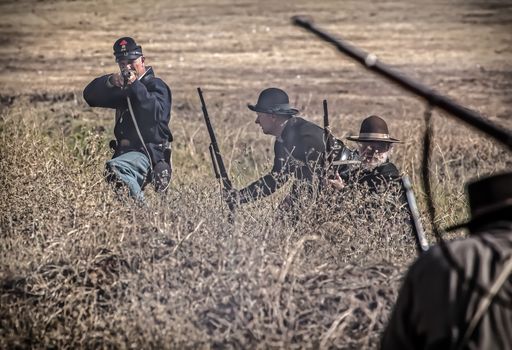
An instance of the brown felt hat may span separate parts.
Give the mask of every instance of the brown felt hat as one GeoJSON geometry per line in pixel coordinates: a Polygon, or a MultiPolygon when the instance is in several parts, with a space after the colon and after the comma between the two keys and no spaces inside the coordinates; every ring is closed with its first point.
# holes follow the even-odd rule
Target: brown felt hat
{"type": "Polygon", "coordinates": [[[363,120],[361,126],[360,131],[358,136],[351,136],[347,137],[348,140],[360,142],[368,142],[375,141],[379,142],[398,143],[402,141],[390,137],[387,124],[383,119],[377,116],[373,115],[363,120]]]}
{"type": "Polygon", "coordinates": [[[288,116],[293,116],[299,112],[297,109],[293,108],[289,105],[289,100],[288,96],[285,91],[278,88],[269,88],[262,91],[259,96],[256,105],[248,104],[248,108],[253,111],[263,113],[279,115],[288,116]]]}
{"type": "Polygon", "coordinates": [[[504,219],[512,220],[512,172],[508,172],[480,179],[467,185],[466,189],[469,199],[469,203],[471,215],[471,219],[467,222],[450,227],[444,231],[451,231],[465,227],[472,227],[491,222],[504,219]]]}

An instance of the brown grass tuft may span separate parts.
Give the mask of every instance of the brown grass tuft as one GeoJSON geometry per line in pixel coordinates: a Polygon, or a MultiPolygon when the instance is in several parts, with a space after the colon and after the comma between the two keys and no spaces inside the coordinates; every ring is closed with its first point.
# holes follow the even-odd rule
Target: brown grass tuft
{"type": "MultiPolygon", "coordinates": [[[[230,347],[285,347],[360,348],[375,347],[395,298],[402,271],[415,256],[414,242],[393,189],[379,199],[373,199],[363,191],[347,192],[333,207],[332,197],[320,198],[317,204],[301,203],[301,214],[297,223],[293,213],[275,211],[286,191],[238,210],[235,226],[230,225],[209,165],[204,131],[196,112],[191,110],[186,130],[196,130],[175,144],[176,177],[169,194],[162,199],[148,187],[148,208],[140,209],[128,200],[119,202],[103,179],[103,164],[109,153],[106,147],[110,125],[92,120],[93,110],[86,109],[80,101],[51,102],[52,110],[43,102],[32,108],[20,100],[3,112],[0,168],[3,197],[1,204],[2,250],[0,344],[2,348],[97,347],[163,348],[230,347]],[[63,124],[62,119],[54,117],[61,109],[70,115],[78,114],[79,118],[63,124]]],[[[485,146],[473,135],[449,136],[451,124],[443,124],[443,135],[437,138],[433,175],[437,199],[440,225],[451,223],[466,215],[459,180],[463,177],[510,167],[510,157],[494,145],[485,146]],[[474,150],[466,146],[472,142],[480,146],[474,150]]],[[[236,184],[245,184],[258,175],[248,170],[249,164],[256,163],[263,167],[271,154],[258,139],[251,139],[249,128],[240,130],[232,152],[226,140],[232,131],[217,123],[219,137],[236,184]]],[[[394,156],[417,184],[419,170],[403,160],[416,158],[419,149],[406,145],[397,148],[394,156]]],[[[183,120],[173,124],[180,131],[183,120]]]]}

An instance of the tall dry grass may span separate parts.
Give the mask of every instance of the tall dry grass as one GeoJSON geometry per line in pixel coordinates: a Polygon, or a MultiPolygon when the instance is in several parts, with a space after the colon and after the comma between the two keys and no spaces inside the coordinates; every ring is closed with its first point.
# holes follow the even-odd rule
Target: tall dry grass
{"type": "MultiPolygon", "coordinates": [[[[103,178],[104,161],[110,156],[107,144],[112,131],[111,112],[87,108],[79,96],[64,98],[44,98],[30,103],[21,97],[2,111],[0,152],[1,212],[0,348],[375,348],[396,296],[402,273],[415,256],[414,242],[394,193],[382,197],[378,210],[368,209],[369,196],[361,191],[348,192],[334,208],[327,197],[315,204],[304,202],[298,220],[277,208],[286,191],[238,209],[235,226],[230,224],[209,164],[208,141],[197,103],[175,106],[172,127],[175,133],[174,154],[175,176],[170,192],[163,198],[147,188],[148,208],[139,208],[128,199],[119,202],[103,178]]],[[[432,174],[439,225],[445,226],[466,217],[462,182],[471,177],[511,168],[511,156],[490,141],[436,115],[436,133],[432,174]]],[[[271,143],[247,118],[230,118],[240,113],[238,105],[223,105],[215,98],[210,109],[224,156],[238,188],[270,169],[271,143]]],[[[395,135],[408,141],[396,147],[393,157],[401,169],[412,175],[420,205],[424,199],[419,185],[419,167],[421,118],[402,122],[395,135]]],[[[335,130],[357,130],[358,122],[343,115],[333,121],[335,130]]]]}

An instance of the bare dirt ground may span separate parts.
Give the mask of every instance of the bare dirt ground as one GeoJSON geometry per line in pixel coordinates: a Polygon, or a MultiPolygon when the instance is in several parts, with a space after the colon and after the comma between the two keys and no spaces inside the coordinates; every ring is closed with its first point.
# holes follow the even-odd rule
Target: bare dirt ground
{"type": "MultiPolygon", "coordinates": [[[[401,215],[376,217],[356,216],[359,198],[348,196],[343,212],[331,212],[321,207],[306,207],[297,227],[281,220],[274,211],[284,193],[239,210],[236,227],[228,223],[210,167],[206,135],[195,87],[202,87],[228,168],[237,188],[247,184],[269,168],[273,140],[261,134],[246,103],[254,103],[262,89],[273,85],[285,89],[306,118],[321,123],[321,99],[328,98],[334,133],[340,136],[357,132],[361,119],[375,113],[388,120],[392,136],[405,140],[392,154],[400,169],[412,176],[424,214],[419,174],[424,103],[337,53],[334,49],[289,22],[292,15],[312,15],[317,24],[375,55],[380,59],[503,126],[512,128],[512,2],[508,1],[318,1],[146,1],[142,3],[116,1],[4,1],[0,2],[0,65],[0,183],[3,191],[0,203],[0,348],[345,348],[375,348],[397,294],[402,275],[415,256],[413,241],[401,215]],[[111,45],[120,36],[133,36],[142,46],[148,62],[173,90],[172,122],[175,175],[170,193],[162,200],[148,187],[149,212],[118,202],[103,178],[103,163],[110,155],[107,144],[112,135],[113,111],[88,108],[81,96],[84,86],[96,76],[116,71],[111,45]]],[[[512,157],[499,145],[436,111],[434,115],[435,135],[432,176],[437,208],[436,222],[442,227],[464,219],[467,215],[462,183],[468,179],[512,168],[512,157]]]]}
{"type": "MultiPolygon", "coordinates": [[[[245,106],[256,101],[259,91],[268,86],[277,86],[286,90],[304,116],[321,123],[321,102],[325,97],[329,100],[333,131],[340,136],[357,132],[361,119],[371,114],[377,114],[388,120],[393,134],[415,149],[418,145],[420,134],[404,132],[404,125],[421,129],[424,102],[361,67],[309,33],[291,25],[290,17],[297,14],[311,15],[319,25],[368,52],[373,52],[384,62],[504,126],[512,126],[512,10],[510,1],[441,1],[425,4],[420,1],[384,1],[375,3],[355,1],[301,1],[278,2],[268,1],[145,1],[143,5],[113,1],[3,1],[1,7],[0,41],[2,45],[0,87],[1,100],[8,104],[12,97],[20,94],[43,95],[32,97],[32,102],[52,98],[43,94],[72,94],[82,106],[81,94],[84,86],[94,77],[117,70],[112,54],[112,42],[121,35],[132,35],[142,44],[148,63],[172,88],[174,101],[172,125],[178,142],[202,135],[201,116],[189,118],[199,112],[196,87],[202,86],[212,114],[219,122],[219,133],[224,137],[224,126],[230,126],[228,133],[241,128],[259,141],[262,137],[252,125],[255,117],[245,106]]],[[[91,116],[86,113],[72,123],[102,124],[110,131],[112,117],[109,111],[95,111],[91,116]]],[[[443,134],[456,135],[467,130],[462,124],[447,124],[444,117],[437,120],[443,134]]]]}
{"type": "Polygon", "coordinates": [[[284,87],[296,102],[312,114],[319,114],[319,102],[323,97],[338,105],[336,112],[359,118],[369,113],[381,114],[385,117],[415,117],[418,111],[405,93],[361,68],[309,34],[290,24],[290,16],[298,14],[312,15],[317,23],[367,51],[376,53],[381,60],[449,95],[466,106],[478,109],[485,115],[505,119],[511,115],[512,10],[510,1],[439,1],[426,4],[421,1],[384,1],[375,3],[355,1],[293,1],[279,3],[272,1],[150,1],[141,4],[112,1],[2,1],[1,8],[0,40],[2,44],[0,88],[2,95],[25,93],[60,92],[80,92],[92,77],[115,70],[111,45],[120,35],[132,35],[141,43],[150,63],[159,75],[172,86],[177,106],[182,105],[195,94],[195,87],[202,86],[214,100],[240,105],[240,113],[248,119],[244,104],[253,101],[263,87],[272,85],[284,87]],[[397,101],[404,101],[405,111],[397,112],[397,101]]]}

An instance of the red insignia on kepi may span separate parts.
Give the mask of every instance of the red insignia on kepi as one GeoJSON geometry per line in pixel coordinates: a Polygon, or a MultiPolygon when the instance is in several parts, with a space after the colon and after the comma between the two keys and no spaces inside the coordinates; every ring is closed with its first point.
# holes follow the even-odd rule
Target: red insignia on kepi
{"type": "Polygon", "coordinates": [[[127,45],[127,41],[123,39],[119,44],[119,45],[123,46],[127,45]]]}

